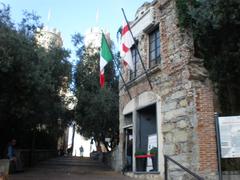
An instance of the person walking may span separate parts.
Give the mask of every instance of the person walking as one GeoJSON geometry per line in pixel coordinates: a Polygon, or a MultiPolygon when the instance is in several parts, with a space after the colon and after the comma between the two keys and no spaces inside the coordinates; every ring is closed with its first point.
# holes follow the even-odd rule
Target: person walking
{"type": "Polygon", "coordinates": [[[127,144],[127,169],[128,171],[132,171],[132,151],[133,153],[132,148],[132,139],[130,139],[127,144]]]}
{"type": "Polygon", "coordinates": [[[80,151],[80,157],[83,157],[83,154],[84,150],[82,146],[81,145],[79,149],[80,151]]]}
{"type": "Polygon", "coordinates": [[[16,152],[15,145],[16,147],[16,139],[12,139],[9,143],[7,149],[7,156],[10,161],[10,173],[21,172],[23,171],[23,167],[22,162],[20,156],[20,152],[16,152]]]}

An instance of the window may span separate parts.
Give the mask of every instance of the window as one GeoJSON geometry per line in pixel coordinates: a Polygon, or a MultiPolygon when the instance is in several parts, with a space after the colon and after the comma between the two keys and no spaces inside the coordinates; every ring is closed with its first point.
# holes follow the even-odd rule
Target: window
{"type": "Polygon", "coordinates": [[[132,48],[131,51],[132,55],[133,67],[135,69],[131,70],[130,71],[130,80],[134,79],[137,75],[137,64],[139,60],[139,57],[136,47],[132,48]]]}
{"type": "Polygon", "coordinates": [[[149,34],[149,67],[152,67],[160,62],[160,34],[159,29],[157,29],[155,30],[149,34]]]}

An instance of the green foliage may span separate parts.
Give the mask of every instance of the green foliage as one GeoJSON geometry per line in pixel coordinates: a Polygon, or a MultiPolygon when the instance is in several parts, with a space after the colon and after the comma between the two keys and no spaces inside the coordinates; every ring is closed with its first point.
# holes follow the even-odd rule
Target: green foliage
{"type": "Polygon", "coordinates": [[[179,23],[180,27],[188,27],[191,23],[191,17],[188,12],[189,12],[189,10],[188,1],[184,0],[176,0],[176,3],[177,11],[179,15],[179,23]]]}
{"type": "MultiPolygon", "coordinates": [[[[105,70],[105,79],[106,81],[105,88],[101,89],[99,83],[99,53],[94,51],[93,49],[86,48],[78,44],[78,50],[81,49],[81,53],[80,60],[77,65],[74,76],[76,88],[76,92],[75,92],[78,102],[76,108],[76,113],[75,119],[77,123],[79,132],[88,139],[93,137],[96,142],[100,142],[104,143],[107,148],[109,147],[113,148],[117,145],[118,141],[118,101],[118,79],[116,75],[115,70],[112,63],[108,64],[105,70]],[[110,144],[106,143],[104,138],[110,138],[111,140],[110,144]]],[[[76,38],[81,38],[81,36],[75,37],[75,42],[81,43],[82,41],[76,38]]]]}
{"type": "Polygon", "coordinates": [[[18,32],[23,34],[26,36],[24,37],[32,38],[34,40],[36,32],[37,32],[37,29],[39,29],[43,27],[43,26],[40,22],[40,17],[35,14],[34,12],[30,13],[26,11],[23,12],[24,17],[18,27],[18,32]]]}
{"type": "Polygon", "coordinates": [[[158,148],[156,147],[152,147],[154,148],[150,149],[150,154],[157,154],[158,152],[158,148]]]}
{"type": "Polygon", "coordinates": [[[192,24],[192,18],[191,11],[193,8],[195,9],[199,7],[199,1],[197,0],[176,0],[176,4],[177,10],[178,15],[179,25],[182,29],[183,31],[183,28],[191,28],[192,24]]]}
{"type": "MultiPolygon", "coordinates": [[[[44,139],[38,138],[33,134],[47,134],[49,139],[53,139],[56,141],[57,137],[61,134],[68,121],[65,117],[68,112],[59,93],[60,90],[63,84],[63,77],[71,77],[71,65],[67,60],[69,54],[66,50],[59,48],[52,48],[47,51],[43,48],[37,45],[34,38],[34,34],[37,28],[40,28],[39,17],[27,13],[23,21],[17,29],[11,21],[10,15],[10,8],[4,5],[0,12],[0,92],[1,97],[0,102],[0,117],[1,121],[0,126],[0,130],[1,134],[0,138],[1,148],[5,146],[10,138],[14,137],[18,140],[18,144],[22,147],[28,148],[32,146],[33,137],[37,139],[33,140],[39,145],[40,140],[42,144],[47,143],[44,139]],[[62,124],[59,126],[59,119],[62,119],[62,124]]],[[[54,146],[56,142],[52,141],[51,141],[49,145],[54,146]]]]}
{"type": "Polygon", "coordinates": [[[239,78],[240,74],[240,23],[240,1],[236,0],[195,0],[191,1],[185,0],[176,0],[180,27],[188,29],[190,28],[193,33],[195,50],[195,56],[199,57],[204,59],[204,63],[209,72],[211,80],[214,82],[215,89],[218,95],[221,108],[222,114],[231,115],[240,114],[240,82],[239,78]]]}

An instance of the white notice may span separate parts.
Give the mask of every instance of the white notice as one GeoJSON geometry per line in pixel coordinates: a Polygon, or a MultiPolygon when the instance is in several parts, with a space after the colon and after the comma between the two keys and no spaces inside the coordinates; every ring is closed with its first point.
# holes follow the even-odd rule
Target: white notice
{"type": "MultiPolygon", "coordinates": [[[[148,153],[150,150],[151,149],[154,147],[157,147],[157,135],[155,134],[151,134],[153,135],[149,135],[148,138],[148,153]]],[[[148,172],[153,169],[152,162],[151,158],[147,158],[147,172],[148,172]]]]}
{"type": "Polygon", "coordinates": [[[229,116],[227,117],[219,117],[219,127],[220,131],[221,157],[224,158],[235,158],[240,157],[240,116],[229,116]]]}

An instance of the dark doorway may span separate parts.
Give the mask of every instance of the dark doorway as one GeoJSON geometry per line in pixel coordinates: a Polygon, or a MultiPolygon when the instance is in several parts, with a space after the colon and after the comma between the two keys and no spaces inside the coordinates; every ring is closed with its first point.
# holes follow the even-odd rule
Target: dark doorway
{"type": "Polygon", "coordinates": [[[124,171],[132,171],[132,166],[133,144],[133,134],[132,117],[132,112],[131,114],[125,115],[125,117],[124,119],[126,127],[124,129],[124,171]]]}
{"type": "Polygon", "coordinates": [[[156,104],[155,104],[148,106],[137,111],[136,133],[136,153],[135,151],[136,157],[136,171],[158,171],[157,162],[158,147],[157,140],[157,133],[156,112],[156,104]],[[144,166],[145,167],[138,168],[138,164],[143,164],[144,166]]]}

